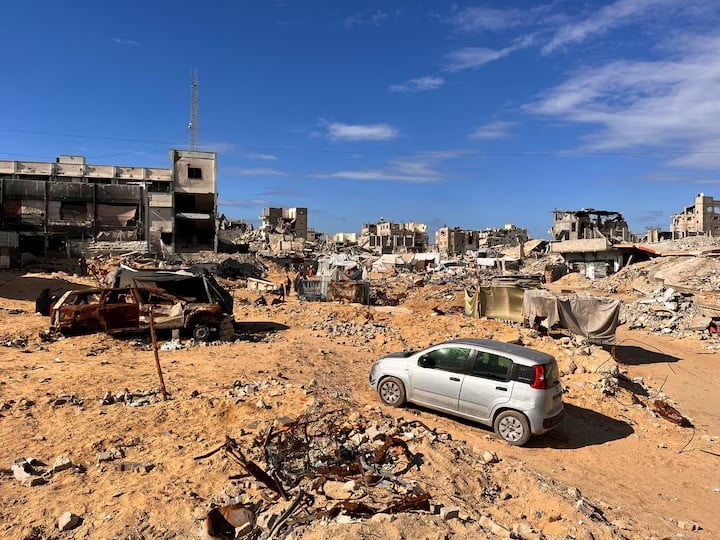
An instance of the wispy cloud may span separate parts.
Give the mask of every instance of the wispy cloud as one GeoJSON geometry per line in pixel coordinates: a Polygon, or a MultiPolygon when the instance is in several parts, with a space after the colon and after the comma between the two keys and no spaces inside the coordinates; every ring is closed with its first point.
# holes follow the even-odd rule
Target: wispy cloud
{"type": "Polygon", "coordinates": [[[389,92],[404,93],[410,93],[434,90],[442,86],[446,82],[442,77],[432,76],[427,76],[425,77],[411,79],[399,84],[394,84],[389,87],[389,92]]]}
{"type": "Polygon", "coordinates": [[[399,136],[399,130],[396,128],[387,124],[346,124],[338,122],[328,122],[322,121],[321,124],[327,129],[326,136],[333,141],[385,141],[394,139],[399,136]]]}
{"type": "Polygon", "coordinates": [[[268,161],[273,161],[278,160],[278,157],[272,154],[260,153],[250,153],[246,154],[246,158],[268,161]]]}
{"type": "Polygon", "coordinates": [[[116,37],[115,36],[112,40],[116,45],[132,47],[140,46],[140,42],[135,40],[128,39],[116,37]]]}
{"type": "Polygon", "coordinates": [[[266,190],[262,195],[270,197],[296,196],[303,195],[303,192],[296,189],[283,187],[274,187],[266,190]]]}
{"type": "Polygon", "coordinates": [[[229,175],[268,177],[281,177],[290,176],[285,172],[277,169],[269,168],[252,168],[230,167],[223,167],[221,170],[222,173],[229,175]]]}
{"type": "Polygon", "coordinates": [[[529,22],[529,11],[514,9],[498,9],[486,7],[467,7],[457,11],[445,20],[450,24],[462,32],[495,31],[500,31],[526,24],[529,22]]]}
{"type": "Polygon", "coordinates": [[[218,203],[220,206],[246,208],[267,207],[271,204],[269,201],[262,199],[219,199],[218,203]]]}
{"type": "Polygon", "coordinates": [[[499,139],[509,137],[511,128],[515,125],[513,122],[501,121],[496,121],[481,126],[475,129],[469,136],[470,138],[477,139],[499,139]]]}
{"type": "Polygon", "coordinates": [[[670,156],[669,164],[687,167],[720,167],[720,91],[720,36],[695,37],[681,44],[672,57],[654,61],[616,61],[579,72],[549,92],[538,101],[527,106],[527,110],[537,114],[555,117],[568,122],[597,126],[601,128],[586,138],[586,148],[597,151],[638,149],[661,152],[670,156]]]}
{"type": "MultiPolygon", "coordinates": [[[[349,28],[365,25],[379,26],[385,23],[390,17],[389,13],[380,9],[368,12],[360,12],[352,15],[345,18],[344,23],[349,28]]],[[[400,13],[396,10],[396,16],[400,13]]]]}
{"type": "Polygon", "coordinates": [[[654,10],[667,13],[666,10],[675,6],[680,7],[685,2],[678,2],[674,0],[618,0],[605,6],[585,19],[571,22],[560,27],[546,45],[542,47],[542,52],[546,54],[569,45],[579,43],[593,36],[600,35],[618,27],[636,22],[642,17],[654,10]]]}
{"type": "Polygon", "coordinates": [[[457,150],[426,152],[416,158],[406,158],[391,160],[383,167],[317,173],[312,177],[326,179],[367,181],[371,182],[384,181],[419,184],[436,183],[446,181],[446,176],[437,169],[437,165],[443,160],[458,157],[465,152],[457,150]]]}
{"type": "Polygon", "coordinates": [[[200,147],[203,151],[215,152],[220,153],[227,152],[235,149],[238,146],[232,143],[222,142],[208,142],[210,143],[201,144],[200,147]]]}
{"type": "Polygon", "coordinates": [[[482,47],[468,47],[456,50],[448,53],[445,58],[446,62],[444,70],[450,72],[456,72],[468,69],[475,69],[505,57],[516,51],[530,47],[536,42],[537,38],[536,34],[529,34],[518,39],[511,45],[507,47],[499,49],[493,49],[482,47]]]}

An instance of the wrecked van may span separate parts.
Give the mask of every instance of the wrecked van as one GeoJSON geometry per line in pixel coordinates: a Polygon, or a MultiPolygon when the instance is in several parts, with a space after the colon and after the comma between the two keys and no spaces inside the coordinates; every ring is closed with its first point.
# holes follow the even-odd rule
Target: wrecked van
{"type": "Polygon", "coordinates": [[[154,325],[157,330],[172,330],[177,329],[199,341],[208,341],[213,335],[223,340],[230,340],[234,334],[234,327],[232,315],[228,314],[223,304],[219,302],[209,302],[204,298],[181,298],[158,288],[133,287],[103,288],[68,291],[55,303],[51,316],[51,328],[64,334],[90,333],[103,331],[112,334],[149,332],[151,309],[154,321],[154,325]]]}

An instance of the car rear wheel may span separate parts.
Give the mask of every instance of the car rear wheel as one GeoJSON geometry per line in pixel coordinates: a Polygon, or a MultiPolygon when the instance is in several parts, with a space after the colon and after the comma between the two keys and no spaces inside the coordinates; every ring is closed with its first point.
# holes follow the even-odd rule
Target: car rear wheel
{"type": "Polygon", "coordinates": [[[402,382],[398,379],[394,377],[385,377],[380,383],[378,387],[378,393],[381,399],[385,404],[396,407],[399,407],[405,404],[406,400],[405,388],[402,382]]]}
{"type": "Polygon", "coordinates": [[[210,327],[205,324],[201,323],[197,324],[193,327],[192,334],[193,338],[197,341],[202,341],[200,342],[208,341],[210,337],[211,333],[210,327]]]}
{"type": "Polygon", "coordinates": [[[531,434],[530,426],[526,417],[520,412],[510,410],[506,410],[498,414],[494,422],[494,430],[497,435],[504,440],[512,445],[523,446],[529,441],[531,434]]]}

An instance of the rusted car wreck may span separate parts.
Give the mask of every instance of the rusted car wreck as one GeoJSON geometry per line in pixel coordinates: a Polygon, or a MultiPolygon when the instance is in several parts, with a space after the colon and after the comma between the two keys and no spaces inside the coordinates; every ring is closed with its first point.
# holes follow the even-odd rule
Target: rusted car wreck
{"type": "Polygon", "coordinates": [[[110,334],[139,333],[149,331],[151,312],[154,326],[157,330],[178,330],[199,341],[207,341],[213,337],[228,341],[235,334],[232,313],[232,297],[213,280],[202,275],[182,274],[168,272],[145,273],[132,280],[123,280],[128,286],[67,291],[54,306],[51,318],[51,328],[64,334],[89,333],[103,331],[110,334]]]}

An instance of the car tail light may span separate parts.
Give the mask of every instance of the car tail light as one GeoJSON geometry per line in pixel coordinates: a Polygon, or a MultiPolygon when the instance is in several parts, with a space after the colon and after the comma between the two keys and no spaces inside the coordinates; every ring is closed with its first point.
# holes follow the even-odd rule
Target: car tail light
{"type": "Polygon", "coordinates": [[[546,389],[546,380],[545,365],[533,365],[534,373],[534,379],[531,385],[532,388],[541,389],[546,389]]]}

